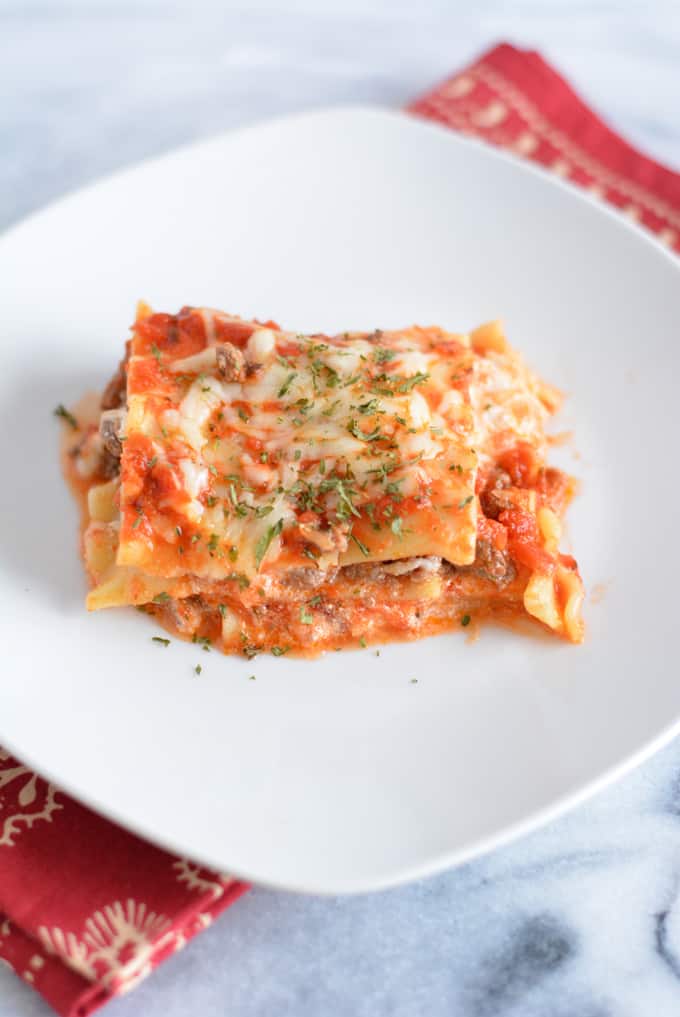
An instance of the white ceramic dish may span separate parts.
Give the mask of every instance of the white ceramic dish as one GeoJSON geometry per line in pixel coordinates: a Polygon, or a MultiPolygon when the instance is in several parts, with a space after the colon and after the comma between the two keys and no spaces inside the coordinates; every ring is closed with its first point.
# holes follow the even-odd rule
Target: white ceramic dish
{"type": "Polygon", "coordinates": [[[374,889],[449,866],[514,836],[578,800],[670,737],[680,714],[680,683],[674,661],[680,545],[672,534],[680,490],[675,462],[680,275],[673,259],[641,232],[569,188],[514,160],[403,115],[354,108],[291,118],[196,145],[113,177],[37,214],[0,239],[2,301],[0,590],[3,673],[0,689],[0,741],[93,807],[180,853],[263,883],[320,893],[374,889]],[[291,328],[332,330],[433,322],[461,330],[494,316],[504,317],[511,339],[539,371],[571,394],[559,427],[575,430],[580,459],[564,448],[560,459],[583,479],[583,492],[570,511],[569,530],[587,585],[607,584],[601,603],[587,607],[588,637],[580,649],[545,638],[487,629],[473,646],[460,634],[372,651],[344,652],[311,662],[260,657],[251,662],[204,653],[175,639],[167,650],[152,642],[152,621],[131,610],[85,615],[75,513],[57,464],[58,426],[51,409],[106,381],[119,357],[138,296],[164,310],[195,302],[274,319],[291,328]]]}

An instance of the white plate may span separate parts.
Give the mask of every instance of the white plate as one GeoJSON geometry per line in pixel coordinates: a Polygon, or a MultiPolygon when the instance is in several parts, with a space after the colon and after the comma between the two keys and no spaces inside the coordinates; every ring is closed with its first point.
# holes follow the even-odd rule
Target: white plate
{"type": "Polygon", "coordinates": [[[680,713],[680,692],[675,655],[680,544],[674,531],[680,494],[676,461],[680,275],[673,259],[636,229],[573,190],[518,162],[403,115],[354,108],[294,117],[181,150],[70,196],[9,232],[0,242],[2,302],[0,592],[4,674],[0,694],[0,741],[93,807],[176,851],[263,883],[316,892],[357,891],[395,883],[459,862],[555,814],[670,737],[680,713]],[[582,478],[584,489],[569,514],[569,535],[589,588],[605,583],[602,602],[587,605],[588,639],[583,647],[491,629],[471,646],[462,633],[384,649],[337,653],[312,662],[261,657],[251,662],[206,653],[175,640],[167,650],[151,642],[152,621],[129,609],[85,615],[75,511],[59,474],[54,406],[104,383],[119,358],[138,296],[171,311],[186,303],[214,305],[308,331],[437,323],[456,330],[502,315],[512,340],[542,374],[570,393],[559,428],[573,429],[581,458],[563,448],[560,461],[582,478]]]}

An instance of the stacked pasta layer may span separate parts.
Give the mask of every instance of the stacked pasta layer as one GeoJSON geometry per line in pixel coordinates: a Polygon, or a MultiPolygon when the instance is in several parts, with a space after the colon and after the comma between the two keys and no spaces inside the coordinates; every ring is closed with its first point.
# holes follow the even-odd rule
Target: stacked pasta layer
{"type": "Polygon", "coordinates": [[[135,604],[155,615],[164,626],[183,635],[215,643],[228,652],[306,652],[435,633],[491,614],[503,618],[529,615],[569,641],[581,641],[583,589],[574,559],[559,552],[561,517],[574,489],[572,479],[546,464],[545,421],[559,407],[559,394],[528,371],[495,322],[463,336],[434,327],[326,335],[300,335],[205,308],[184,308],[176,315],[154,313],[141,305],[122,364],[102,397],[99,422],[82,423],[67,459],[70,480],[84,498],[83,554],[92,585],[87,602],[89,609],[135,604]]]}

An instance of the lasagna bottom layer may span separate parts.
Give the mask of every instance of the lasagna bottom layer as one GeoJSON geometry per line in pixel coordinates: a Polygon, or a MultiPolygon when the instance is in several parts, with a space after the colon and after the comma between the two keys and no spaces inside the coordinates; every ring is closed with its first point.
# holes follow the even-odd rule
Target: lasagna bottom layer
{"type": "Polygon", "coordinates": [[[310,592],[305,598],[273,599],[224,597],[223,586],[212,595],[210,590],[178,600],[172,598],[138,608],[153,616],[172,633],[205,645],[212,644],[226,652],[237,652],[249,657],[264,652],[314,656],[324,651],[350,648],[391,641],[412,640],[440,633],[492,617],[504,622],[528,617],[523,597],[531,574],[522,568],[512,581],[502,587],[470,570],[458,570],[443,561],[438,568],[422,575],[390,576],[360,582],[352,596],[346,577],[337,584],[330,583],[310,592]]]}

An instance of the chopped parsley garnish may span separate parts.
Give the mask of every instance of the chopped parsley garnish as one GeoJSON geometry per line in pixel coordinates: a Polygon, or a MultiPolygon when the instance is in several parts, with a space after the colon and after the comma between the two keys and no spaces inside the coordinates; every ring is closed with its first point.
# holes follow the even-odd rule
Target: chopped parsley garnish
{"type": "Polygon", "coordinates": [[[322,481],[319,486],[319,493],[326,493],[332,490],[336,491],[341,504],[340,509],[338,514],[343,518],[347,516],[348,512],[358,517],[360,514],[354,506],[351,496],[351,492],[346,488],[343,479],[336,477],[332,477],[322,481]]]}
{"type": "Polygon", "coordinates": [[[250,419],[248,415],[242,407],[239,407],[237,411],[238,415],[240,419],[247,423],[250,419]]]}
{"type": "Polygon", "coordinates": [[[153,603],[158,604],[167,603],[171,599],[169,594],[164,591],[159,593],[153,597],[153,603]]]}
{"type": "Polygon", "coordinates": [[[358,405],[357,408],[361,414],[376,414],[379,410],[379,404],[377,399],[373,398],[365,403],[358,405]]]}
{"type": "Polygon", "coordinates": [[[359,640],[359,644],[362,648],[366,648],[367,644],[365,639],[362,635],[359,640]]]}
{"type": "Polygon", "coordinates": [[[231,562],[235,562],[238,558],[238,549],[232,545],[228,551],[228,556],[231,562]]]}
{"type": "Polygon", "coordinates": [[[391,526],[392,533],[401,538],[402,534],[402,519],[397,516],[392,519],[391,526]]]}
{"type": "Polygon", "coordinates": [[[334,369],[328,365],[322,365],[327,373],[327,386],[331,388],[335,388],[340,382],[340,377],[335,369],[334,369]]]}
{"type": "Polygon", "coordinates": [[[165,638],[156,636],[152,637],[152,641],[165,647],[170,646],[170,639],[165,638]]]}
{"type": "Polygon", "coordinates": [[[410,679],[410,683],[412,684],[416,684],[418,683],[418,679],[414,677],[410,679]]]}
{"type": "Polygon", "coordinates": [[[211,495],[207,497],[206,502],[208,507],[214,507],[218,501],[217,497],[211,495]]]}
{"type": "Polygon", "coordinates": [[[264,506],[260,506],[255,509],[255,517],[259,518],[263,517],[269,514],[273,511],[273,505],[265,505],[264,506]]]}
{"type": "Polygon", "coordinates": [[[471,616],[469,614],[465,614],[461,619],[461,623],[462,627],[466,627],[470,624],[471,620],[471,616]]]}
{"type": "Polygon", "coordinates": [[[473,499],[474,495],[469,495],[459,501],[458,505],[458,509],[462,509],[466,507],[473,499]]]}
{"type": "Polygon", "coordinates": [[[285,381],[280,388],[278,392],[278,398],[283,398],[288,392],[294,379],[296,378],[297,374],[296,372],[291,372],[288,376],[285,381]]]}
{"type": "Polygon", "coordinates": [[[72,429],[78,429],[78,422],[72,413],[65,408],[63,404],[59,404],[54,411],[54,415],[61,418],[70,425],[72,429]]]}
{"type": "Polygon", "coordinates": [[[320,606],[322,599],[321,595],[317,595],[313,596],[309,601],[309,606],[314,607],[320,606]]]}
{"type": "Polygon", "coordinates": [[[371,442],[381,438],[381,433],[379,428],[375,428],[372,432],[368,433],[361,430],[358,425],[356,419],[351,419],[347,427],[348,432],[359,440],[366,442],[371,442]]]}
{"type": "Polygon", "coordinates": [[[313,615],[307,610],[305,605],[301,605],[299,615],[300,622],[304,624],[313,624],[313,615]]]}
{"type": "MultiPolygon", "coordinates": [[[[377,468],[367,471],[371,474],[376,474],[379,481],[384,481],[388,475],[398,468],[400,464],[398,460],[395,458],[391,461],[382,460],[377,468]]],[[[412,463],[418,459],[410,461],[412,463]]],[[[421,453],[419,457],[423,457],[421,453]]]]}
{"type": "Polygon", "coordinates": [[[418,372],[406,379],[397,386],[397,391],[401,393],[408,393],[417,385],[425,381],[429,378],[429,373],[418,372]]]}
{"type": "Polygon", "coordinates": [[[259,458],[261,463],[267,463],[268,461],[269,455],[267,451],[262,451],[260,454],[259,458]]]}
{"type": "Polygon", "coordinates": [[[151,352],[154,357],[159,364],[161,363],[161,352],[157,345],[154,342],[151,346],[151,352]]]}
{"type": "Polygon", "coordinates": [[[202,667],[199,663],[194,667],[194,671],[196,675],[200,675],[202,672],[202,667]]]}
{"type": "Polygon", "coordinates": [[[271,651],[272,655],[278,657],[283,655],[287,653],[291,648],[288,646],[280,647],[282,646],[272,646],[271,651]]]}
{"type": "Polygon", "coordinates": [[[256,676],[253,674],[249,676],[249,680],[251,681],[255,681],[256,680],[256,676]]]}
{"type": "Polygon", "coordinates": [[[209,551],[213,552],[217,550],[219,543],[219,538],[216,533],[212,533],[208,542],[207,545],[209,551]]]}
{"type": "Polygon", "coordinates": [[[385,363],[393,360],[396,355],[395,351],[384,348],[377,348],[373,354],[374,358],[377,363],[385,363]]]}
{"type": "Polygon", "coordinates": [[[296,449],[294,452],[294,458],[295,462],[300,460],[302,455],[302,451],[300,449],[296,449]]]}
{"type": "Polygon", "coordinates": [[[219,612],[222,618],[225,618],[226,614],[226,607],[225,605],[220,603],[218,607],[219,612]]]}
{"type": "Polygon", "coordinates": [[[258,570],[273,540],[281,534],[283,527],[283,519],[281,518],[274,524],[268,527],[267,531],[257,542],[255,550],[255,558],[258,570]]]}
{"type": "Polygon", "coordinates": [[[363,505],[363,509],[366,513],[371,521],[372,527],[375,531],[379,531],[381,527],[379,523],[376,521],[374,513],[375,513],[375,503],[367,503],[363,505]]]}
{"type": "Polygon", "coordinates": [[[355,543],[361,552],[364,556],[368,556],[370,552],[368,547],[353,533],[351,533],[350,537],[355,543]]]}

